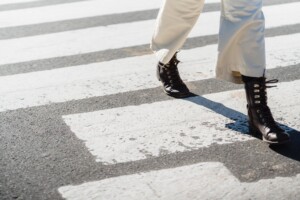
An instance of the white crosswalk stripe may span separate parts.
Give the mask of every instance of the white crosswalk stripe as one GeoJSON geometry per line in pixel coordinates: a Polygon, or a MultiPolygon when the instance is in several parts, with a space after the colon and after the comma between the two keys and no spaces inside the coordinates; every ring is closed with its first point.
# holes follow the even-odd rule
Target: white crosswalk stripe
{"type": "Polygon", "coordinates": [[[24,3],[31,2],[42,1],[40,0],[1,0],[0,5],[6,5],[13,4],[24,3]]]}
{"type": "MultiPolygon", "coordinates": [[[[149,104],[138,106],[132,106],[72,115],[63,117],[72,130],[79,139],[83,140],[88,148],[98,161],[107,164],[114,164],[124,162],[129,162],[172,153],[198,149],[202,147],[207,147],[213,144],[223,144],[248,140],[251,138],[224,127],[224,124],[235,123],[229,118],[242,118],[241,113],[246,116],[246,99],[243,90],[232,91],[206,95],[202,97],[194,97],[183,100],[174,100],[149,104]],[[232,112],[234,109],[237,113],[232,112]]],[[[269,95],[272,100],[270,104],[274,109],[275,116],[282,116],[282,113],[286,113],[290,110],[300,110],[300,99],[295,97],[300,91],[300,81],[293,81],[295,82],[281,83],[277,89],[271,90],[269,95]],[[286,102],[281,96],[294,101],[286,102]]],[[[284,124],[296,122],[296,115],[291,114],[286,117],[283,122],[284,124]]],[[[235,126],[246,132],[245,124],[242,123],[235,126]]]]}
{"type": "MultiPolygon", "coordinates": [[[[107,167],[155,158],[176,153],[189,152],[214,145],[224,145],[251,142],[254,138],[244,133],[248,131],[245,95],[242,89],[187,98],[154,102],[146,104],[127,106],[61,116],[65,123],[72,132],[85,146],[98,164],[107,167]]],[[[242,199],[253,198],[259,199],[270,194],[273,199],[292,199],[300,193],[292,188],[299,187],[299,176],[261,180],[255,183],[241,183],[222,163],[206,162],[169,169],[156,170],[135,174],[111,178],[80,184],[76,186],[67,185],[57,189],[63,198],[70,200],[81,199],[103,199],[107,200],[128,199],[162,199],[166,200],[197,199],[231,199],[239,195],[242,199]],[[257,190],[262,187],[270,189],[257,190]]],[[[94,97],[102,98],[109,95],[156,88],[160,85],[155,76],[155,66],[157,62],[153,55],[144,55],[101,62],[4,76],[0,76],[0,92],[0,112],[22,109],[68,102],[74,100],[79,101],[94,97]]],[[[83,54],[148,44],[150,40],[155,19],[143,21],[136,21],[125,23],[4,40],[0,40],[0,66],[4,65],[83,54]]],[[[55,5],[6,11],[0,13],[0,28],[34,25],[50,22],[60,23],[66,20],[150,10],[159,8],[162,0],[90,0],[55,5]]],[[[179,55],[181,73],[185,82],[204,80],[214,78],[217,53],[217,44],[181,51],[179,55]]],[[[278,83],[278,87],[268,91],[272,109],[277,121],[300,130],[297,113],[289,113],[290,110],[300,110],[300,99],[295,96],[300,93],[300,80],[278,83]]],[[[267,70],[299,64],[300,52],[300,33],[287,34],[266,38],[267,52],[267,70]]],[[[267,6],[264,9],[267,29],[289,25],[298,25],[300,21],[299,2],[267,6]]],[[[220,12],[207,12],[202,14],[189,37],[209,36],[218,34],[220,12]]],[[[0,5],[29,2],[34,0],[0,1],[0,5]]],[[[217,3],[221,0],[208,0],[207,3],[217,3]]]]}
{"type": "Polygon", "coordinates": [[[8,11],[0,13],[0,27],[7,27],[20,26],[50,22],[60,21],[74,19],[104,15],[143,10],[150,9],[158,8],[160,4],[161,0],[153,0],[149,1],[145,0],[125,0],[121,1],[113,0],[91,0],[89,1],[83,1],[66,4],[48,6],[40,8],[36,8],[17,10],[8,11]],[[22,16],[21,19],[13,16],[22,16]],[[134,6],[125,6],[129,4],[134,6]],[[54,16],[53,13],[57,13],[54,16]]]}
{"type": "MultiPolygon", "coordinates": [[[[130,23],[120,24],[103,27],[97,27],[80,30],[35,36],[23,38],[4,40],[0,40],[0,51],[2,55],[2,59],[0,61],[0,65],[5,64],[29,61],[56,57],[60,57],[80,54],[132,46],[139,45],[148,44],[150,40],[154,25],[154,20],[148,20],[146,21],[134,22],[130,23]]],[[[279,27],[279,26],[296,24],[300,22],[300,13],[298,9],[300,7],[300,3],[289,3],[291,4],[269,6],[265,8],[265,16],[269,19],[266,23],[266,28],[279,27]],[[286,15],[292,15],[292,18],[282,17],[286,15]]],[[[206,13],[203,13],[200,19],[190,35],[192,37],[217,34],[219,25],[219,12],[210,12],[206,13]]]]}
{"type": "Polygon", "coordinates": [[[102,200],[106,199],[115,200],[135,200],[146,199],[157,200],[161,199],[168,200],[201,200],[222,199],[226,200],[237,199],[287,199],[296,199],[300,196],[295,188],[300,188],[300,175],[289,178],[283,178],[267,179],[252,183],[242,183],[232,175],[230,171],[221,163],[213,163],[202,163],[170,169],[130,175],[93,182],[85,183],[78,186],[68,186],[60,188],[59,190],[64,198],[73,200],[90,199],[95,199],[102,200]]]}
{"type": "MultiPolygon", "coordinates": [[[[20,26],[43,23],[52,22],[75,19],[105,15],[113,14],[146,10],[154,9],[158,9],[161,4],[161,0],[124,0],[120,1],[116,0],[90,0],[88,1],[83,1],[66,4],[48,6],[40,8],[36,8],[16,10],[8,11],[0,13],[0,28],[7,27],[20,26]],[[22,16],[22,18],[16,17],[14,16],[22,16]],[[54,16],[53,13],[57,13],[54,16]]],[[[17,3],[29,2],[33,2],[35,0],[18,0],[1,2],[0,4],[17,3]]],[[[220,1],[214,0],[210,0],[206,3],[215,3],[220,1]]]]}

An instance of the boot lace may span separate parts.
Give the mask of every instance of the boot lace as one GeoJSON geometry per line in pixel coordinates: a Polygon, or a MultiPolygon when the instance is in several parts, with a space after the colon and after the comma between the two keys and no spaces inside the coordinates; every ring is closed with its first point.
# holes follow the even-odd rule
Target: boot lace
{"type": "Polygon", "coordinates": [[[269,88],[278,87],[275,85],[267,85],[270,84],[278,83],[278,79],[274,79],[266,81],[265,77],[261,85],[261,83],[255,83],[254,86],[254,103],[257,107],[257,109],[256,110],[261,120],[264,124],[265,125],[272,130],[277,131],[281,131],[282,129],[278,126],[273,117],[270,109],[267,104],[267,91],[266,93],[267,88],[269,88]]]}
{"type": "Polygon", "coordinates": [[[180,61],[174,56],[170,61],[169,63],[165,65],[164,70],[165,68],[168,79],[169,84],[173,86],[182,86],[184,84],[179,74],[178,68],[177,67],[180,61]]]}

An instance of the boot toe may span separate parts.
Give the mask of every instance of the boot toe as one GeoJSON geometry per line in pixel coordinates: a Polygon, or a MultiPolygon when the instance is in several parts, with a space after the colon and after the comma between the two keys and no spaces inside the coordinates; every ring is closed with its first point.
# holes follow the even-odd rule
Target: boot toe
{"type": "Polygon", "coordinates": [[[287,133],[283,132],[278,133],[274,132],[270,132],[265,139],[265,141],[266,141],[272,144],[279,144],[288,143],[290,141],[290,137],[287,133]]]}

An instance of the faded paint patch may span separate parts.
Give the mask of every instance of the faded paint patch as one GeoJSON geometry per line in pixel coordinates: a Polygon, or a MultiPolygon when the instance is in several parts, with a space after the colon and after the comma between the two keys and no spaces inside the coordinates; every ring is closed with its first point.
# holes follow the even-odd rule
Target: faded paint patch
{"type": "MultiPolygon", "coordinates": [[[[76,186],[67,186],[59,188],[62,197],[68,200],[94,199],[103,200],[139,200],[144,199],[159,200],[201,200],[222,199],[226,200],[237,199],[267,199],[271,200],[292,199],[298,199],[300,195],[300,175],[293,177],[280,177],[273,179],[266,179],[251,183],[242,183],[232,175],[228,169],[222,163],[203,163],[175,168],[130,175],[112,178],[99,181],[91,182],[76,186]]],[[[250,172],[247,176],[251,176],[250,172]]]]}
{"type": "MultiPolygon", "coordinates": [[[[196,150],[200,148],[208,147],[214,144],[227,144],[235,142],[247,141],[253,139],[246,134],[248,130],[245,95],[243,90],[238,90],[206,95],[202,97],[198,96],[182,100],[173,100],[142,105],[125,107],[86,113],[64,116],[62,117],[79,139],[83,140],[90,151],[97,158],[96,161],[109,165],[119,163],[130,162],[173,153],[196,150]]],[[[274,116],[280,123],[285,124],[284,128],[289,131],[288,125],[295,129],[300,129],[298,118],[298,112],[290,112],[296,110],[300,110],[300,100],[295,95],[300,93],[300,80],[296,81],[278,84],[277,88],[269,90],[269,99],[272,99],[269,104],[272,109],[274,116]],[[281,96],[285,96],[289,101],[285,101],[281,96]]]]}

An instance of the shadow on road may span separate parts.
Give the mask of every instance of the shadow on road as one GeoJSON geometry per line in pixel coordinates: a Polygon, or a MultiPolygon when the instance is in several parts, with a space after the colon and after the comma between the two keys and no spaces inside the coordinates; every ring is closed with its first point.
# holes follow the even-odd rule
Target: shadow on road
{"type": "MultiPolygon", "coordinates": [[[[183,99],[192,102],[196,104],[207,108],[235,122],[231,123],[225,124],[225,127],[243,134],[251,135],[248,129],[248,116],[231,108],[229,108],[220,103],[218,103],[196,94],[191,94],[191,97],[183,99]]],[[[297,161],[300,161],[300,132],[286,125],[278,123],[280,127],[284,129],[291,137],[291,143],[284,145],[270,145],[270,149],[279,154],[297,161]]],[[[262,138],[257,138],[260,139],[262,138]]]]}

